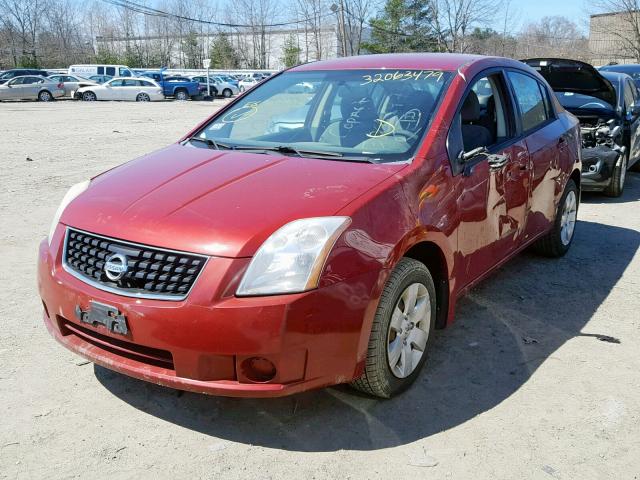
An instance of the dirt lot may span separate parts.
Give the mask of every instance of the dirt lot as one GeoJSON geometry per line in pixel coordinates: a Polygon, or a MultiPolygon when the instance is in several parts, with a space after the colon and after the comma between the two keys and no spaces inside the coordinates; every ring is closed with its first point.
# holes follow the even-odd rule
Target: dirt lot
{"type": "Polygon", "coordinates": [[[182,393],[138,381],[86,363],[54,342],[43,326],[35,278],[37,245],[47,232],[50,220],[67,187],[110,167],[170,143],[210,113],[220,103],[92,104],[68,102],[0,104],[0,161],[2,165],[0,197],[0,286],[0,398],[4,406],[0,415],[0,478],[174,478],[180,474],[187,478],[341,478],[640,479],[640,219],[640,174],[630,174],[624,197],[614,200],[592,195],[583,198],[576,239],[570,253],[561,260],[547,260],[525,252],[461,301],[454,326],[438,333],[433,353],[419,381],[405,394],[391,401],[378,401],[356,395],[347,388],[326,389],[279,400],[237,400],[182,393]]]}

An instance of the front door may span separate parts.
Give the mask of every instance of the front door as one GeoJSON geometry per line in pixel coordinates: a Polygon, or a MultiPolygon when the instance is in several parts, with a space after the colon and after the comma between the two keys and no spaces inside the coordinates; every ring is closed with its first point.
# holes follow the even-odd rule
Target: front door
{"type": "Polygon", "coordinates": [[[640,157],[640,115],[634,114],[633,107],[640,102],[638,91],[631,80],[625,77],[623,90],[624,92],[625,128],[626,132],[625,132],[629,139],[629,145],[630,149],[629,156],[629,163],[630,165],[637,161],[640,157]]]}
{"type": "Polygon", "coordinates": [[[529,156],[524,140],[516,137],[515,112],[503,73],[495,70],[475,80],[463,103],[453,128],[461,128],[463,148],[467,154],[477,148],[486,147],[487,151],[465,159],[462,164],[457,193],[457,200],[459,216],[458,239],[458,251],[461,255],[464,272],[462,276],[468,283],[481,276],[506,257],[519,245],[526,220],[528,197],[529,156]]]}

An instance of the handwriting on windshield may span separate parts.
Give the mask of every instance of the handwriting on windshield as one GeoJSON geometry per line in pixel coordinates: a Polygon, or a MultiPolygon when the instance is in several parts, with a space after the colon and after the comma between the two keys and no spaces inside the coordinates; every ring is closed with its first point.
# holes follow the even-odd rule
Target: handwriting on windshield
{"type": "Polygon", "coordinates": [[[441,81],[443,76],[443,71],[427,70],[412,70],[410,71],[399,71],[384,73],[379,73],[372,75],[367,74],[363,75],[364,82],[359,85],[366,85],[371,83],[375,83],[393,81],[403,81],[412,80],[416,81],[422,79],[434,79],[437,81],[441,81]]]}
{"type": "Polygon", "coordinates": [[[377,138],[384,137],[390,135],[394,133],[396,129],[395,125],[387,121],[378,118],[376,121],[378,124],[376,129],[372,132],[366,134],[367,137],[372,138],[377,138]]]}
{"type": "Polygon", "coordinates": [[[234,123],[239,121],[244,120],[254,115],[258,110],[258,102],[250,102],[245,105],[226,114],[222,119],[222,123],[234,123]]]}

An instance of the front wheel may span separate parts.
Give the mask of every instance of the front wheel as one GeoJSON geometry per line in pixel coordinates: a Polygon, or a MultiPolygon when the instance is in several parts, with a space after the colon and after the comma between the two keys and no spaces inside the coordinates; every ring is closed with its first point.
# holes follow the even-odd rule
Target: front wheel
{"type": "Polygon", "coordinates": [[[230,98],[232,95],[232,91],[229,89],[224,89],[222,93],[222,94],[224,98],[230,98]]]}
{"type": "Polygon", "coordinates": [[[561,257],[568,251],[573,240],[577,218],[577,212],[579,204],[579,192],[576,185],[573,180],[569,180],[559,204],[552,230],[533,245],[537,252],[548,257],[561,257]]]}
{"type": "Polygon", "coordinates": [[[427,358],[428,346],[435,326],[436,308],[436,297],[433,279],[425,265],[415,259],[403,258],[397,265],[387,281],[380,299],[373,323],[368,348],[363,375],[351,384],[355,388],[376,397],[389,398],[410,386],[416,379],[427,358]]]}
{"type": "Polygon", "coordinates": [[[619,197],[623,193],[628,161],[628,154],[626,151],[616,162],[609,184],[604,190],[604,194],[610,197],[619,197]]]}
{"type": "Polygon", "coordinates": [[[42,102],[49,102],[54,100],[54,99],[52,95],[49,91],[45,90],[42,91],[38,93],[38,100],[42,102]]]}

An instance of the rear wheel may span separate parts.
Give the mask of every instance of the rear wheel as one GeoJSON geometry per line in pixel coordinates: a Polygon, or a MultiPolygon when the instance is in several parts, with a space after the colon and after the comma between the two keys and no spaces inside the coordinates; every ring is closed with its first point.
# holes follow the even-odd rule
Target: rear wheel
{"type": "Polygon", "coordinates": [[[185,101],[189,99],[189,96],[187,91],[182,89],[180,89],[175,92],[175,96],[176,100],[183,101],[185,101]]]}
{"type": "Polygon", "coordinates": [[[436,309],[436,297],[433,279],[425,265],[414,259],[402,258],[387,281],[380,299],[372,327],[364,371],[363,375],[352,383],[353,387],[371,395],[384,398],[389,398],[410,386],[416,379],[427,358],[428,346],[435,325],[436,309]]]}
{"type": "Polygon", "coordinates": [[[538,240],[534,245],[535,250],[541,254],[550,257],[561,257],[569,250],[575,231],[575,226],[577,219],[577,212],[579,204],[579,192],[573,180],[569,180],[559,204],[558,209],[552,230],[546,235],[538,240]]]}
{"type": "Polygon", "coordinates": [[[150,101],[150,97],[145,93],[141,93],[137,95],[136,100],[138,102],[148,102],[150,101]]]}
{"type": "Polygon", "coordinates": [[[95,101],[98,99],[97,98],[94,92],[89,91],[82,93],[82,100],[85,101],[95,101]]]}
{"type": "Polygon", "coordinates": [[[613,170],[613,173],[608,186],[604,190],[604,194],[611,197],[619,197],[623,193],[628,161],[628,151],[619,157],[613,170]]]}
{"type": "Polygon", "coordinates": [[[232,96],[232,92],[231,90],[227,88],[228,89],[224,89],[222,93],[223,97],[228,98],[230,98],[232,96]]]}
{"type": "Polygon", "coordinates": [[[54,98],[50,92],[46,90],[44,90],[38,93],[38,100],[44,102],[49,102],[54,100],[54,98]]]}

